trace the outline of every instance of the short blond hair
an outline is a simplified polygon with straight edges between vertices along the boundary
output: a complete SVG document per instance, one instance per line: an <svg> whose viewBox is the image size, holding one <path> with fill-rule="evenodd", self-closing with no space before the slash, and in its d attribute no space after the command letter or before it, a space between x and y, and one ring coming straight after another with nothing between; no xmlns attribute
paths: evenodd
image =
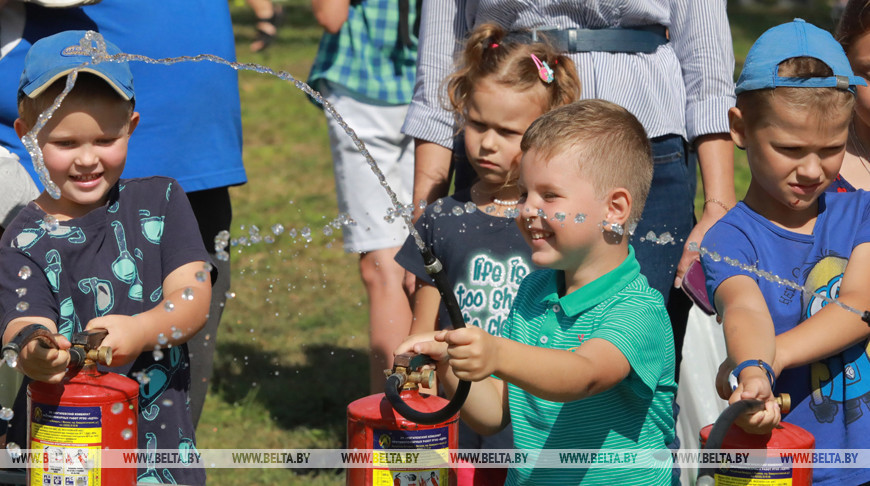
<svg viewBox="0 0 870 486"><path fill-rule="evenodd" d="M640 219L653 177L653 162L651 144L643 127L636 117L625 109L608 101L593 99L578 101L555 109L543 115L533 122L523 136L521 148L524 153L533 150L546 160L566 152L576 159L579 175L588 179L595 189L596 197L601 198L610 190L621 187L626 189L632 196L632 205L629 223L636 222Z"/></svg>
<svg viewBox="0 0 870 486"><path fill-rule="evenodd" d="M748 126L753 127L765 122L775 103L805 109L820 122L853 110L855 97L851 91L830 87L809 88L799 87L778 87L773 89L746 91L737 95L737 106ZM808 78L833 76L833 72L829 66L821 60L810 57L795 57L783 61L779 66L778 73L779 77Z"/></svg>
<svg viewBox="0 0 870 486"><path fill-rule="evenodd" d="M132 115L135 105L135 100L125 100L103 79L93 74L85 72L80 72L72 89L64 100L91 99L102 99L116 101L127 105L129 115ZM19 116L27 126L32 128L35 124L39 115L51 106L56 98L65 88L68 76L63 76L46 89L35 98L30 98L19 92L18 107Z"/></svg>

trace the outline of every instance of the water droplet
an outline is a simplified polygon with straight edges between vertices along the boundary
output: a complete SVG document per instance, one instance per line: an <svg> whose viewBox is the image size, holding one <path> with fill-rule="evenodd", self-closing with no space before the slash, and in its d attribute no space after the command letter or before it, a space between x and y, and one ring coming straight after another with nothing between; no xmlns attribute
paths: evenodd
<svg viewBox="0 0 870 486"><path fill-rule="evenodd" d="M486 207L485 211L489 214L494 213L496 210L495 206L490 205Z"/></svg>
<svg viewBox="0 0 870 486"><path fill-rule="evenodd" d="M228 252L221 250L223 251L216 252L215 254L215 258L220 261L228 261L230 257Z"/></svg>
<svg viewBox="0 0 870 486"><path fill-rule="evenodd" d="M574 223L582 223L586 221L586 215L582 213L578 213L575 217L574 219Z"/></svg>
<svg viewBox="0 0 870 486"><path fill-rule="evenodd" d="M324 235L327 236L331 236L333 233L333 229L332 227L327 225L328 226L324 226L323 231L322 229Z"/></svg>
<svg viewBox="0 0 870 486"><path fill-rule="evenodd" d="M16 306L16 310L19 312L24 312L28 310L29 308L29 303L28 303L24 301L20 301Z"/></svg>
<svg viewBox="0 0 870 486"><path fill-rule="evenodd" d="M517 218L520 214L520 210L516 208L508 208L503 211L504 216L507 218Z"/></svg>
<svg viewBox="0 0 870 486"><path fill-rule="evenodd" d="M420 199L418 202L417 207L422 210L426 208L427 205L427 201L424 199Z"/></svg>
<svg viewBox="0 0 870 486"><path fill-rule="evenodd" d="M27 280L32 274L31 268L29 266L25 265L20 268L18 275L22 280Z"/></svg>
<svg viewBox="0 0 870 486"><path fill-rule="evenodd" d="M668 232L664 232L659 235L658 242L663 245L666 244L675 242L673 236Z"/></svg>
<svg viewBox="0 0 870 486"><path fill-rule="evenodd" d="M122 429L121 435L122 439L126 440L130 440L133 436L133 433L131 429L127 428L123 430Z"/></svg>
<svg viewBox="0 0 870 486"><path fill-rule="evenodd" d="M278 223L275 223L271 228L272 233L277 236L282 234L285 230L285 228L282 224Z"/></svg>
<svg viewBox="0 0 870 486"><path fill-rule="evenodd" d="M698 252L699 250L699 244L696 242L690 242L688 245L688 249L691 251Z"/></svg>
<svg viewBox="0 0 870 486"><path fill-rule="evenodd" d="M538 217L544 220L548 219L547 218L547 216L543 209L538 209L537 214Z"/></svg>
<svg viewBox="0 0 870 486"><path fill-rule="evenodd" d="M171 301L167 300L164 304L164 310L167 312L172 312L175 308L175 306Z"/></svg>
<svg viewBox="0 0 870 486"><path fill-rule="evenodd" d="M168 342L168 338L162 333L160 333L157 338L158 342L161 346L164 345L166 345Z"/></svg>
<svg viewBox="0 0 870 486"><path fill-rule="evenodd" d="M628 227L628 231L629 235L634 235L636 229L638 225L636 222L631 222Z"/></svg>
<svg viewBox="0 0 870 486"><path fill-rule="evenodd" d="M9 454L13 459L18 459L21 455L21 450L19 445L14 442L9 442L6 447Z"/></svg>
<svg viewBox="0 0 870 486"><path fill-rule="evenodd" d="M297 230L294 228L293 228L288 231L288 235L292 238L296 238L297 234Z"/></svg>
<svg viewBox="0 0 870 486"><path fill-rule="evenodd" d="M172 338L177 340L183 337L183 333L179 330L175 330L172 334Z"/></svg>
<svg viewBox="0 0 870 486"><path fill-rule="evenodd" d="M159 349L154 349L152 353L153 358L155 361L159 361L163 359L164 355L164 353Z"/></svg>
<svg viewBox="0 0 870 486"><path fill-rule="evenodd" d="M227 299L231 299L236 297L236 293L232 291L228 291L224 294Z"/></svg>
<svg viewBox="0 0 870 486"><path fill-rule="evenodd" d="M170 399L166 398L167 399L162 400L161 404L164 406L168 407L173 405L174 402Z"/></svg>
<svg viewBox="0 0 870 486"><path fill-rule="evenodd" d="M56 217L52 215L46 215L43 221L43 226L49 233L56 232L59 228L59 223Z"/></svg>
<svg viewBox="0 0 870 486"><path fill-rule="evenodd" d="M567 215L563 212L556 212L554 215L554 219L555 219L560 222L565 221Z"/></svg>
<svg viewBox="0 0 870 486"><path fill-rule="evenodd" d="M183 290L182 295L182 299L188 301L193 300L194 296L194 291L193 289L188 287Z"/></svg>
<svg viewBox="0 0 870 486"><path fill-rule="evenodd" d="M455 206L451 211L454 216L459 216L463 215L465 211L464 211L462 207L458 206Z"/></svg>
<svg viewBox="0 0 870 486"><path fill-rule="evenodd" d="M3 408L0 408L0 420L9 421L13 418L14 414L13 410L9 408L5 407L1 407Z"/></svg>
<svg viewBox="0 0 870 486"><path fill-rule="evenodd" d="M300 234L307 242L311 242L312 241L310 228L306 226L301 229Z"/></svg>
<svg viewBox="0 0 870 486"><path fill-rule="evenodd" d="M121 413L122 412L124 408L124 404L121 402L117 402L112 404L111 408L111 412L116 415Z"/></svg>
<svg viewBox="0 0 870 486"><path fill-rule="evenodd" d="M610 226L610 230L614 233L618 235L623 235L624 233L624 229L622 225L617 223L612 223Z"/></svg>
<svg viewBox="0 0 870 486"><path fill-rule="evenodd" d="M653 231L650 231L646 234L645 239L648 241L652 242L656 242L658 239L656 235Z"/></svg>
<svg viewBox="0 0 870 486"><path fill-rule="evenodd" d="M27 289L22 287L23 288L17 288L16 291L16 295L20 298L24 297L26 295L27 291Z"/></svg>
<svg viewBox="0 0 870 486"><path fill-rule="evenodd" d="M470 202L466 202L464 208L465 208L465 212L469 214L473 213L478 209L476 204L472 203L474 202L468 201Z"/></svg>
<svg viewBox="0 0 870 486"><path fill-rule="evenodd" d="M202 271L198 271L197 273L196 271L195 277L198 282L206 282L208 278L208 274L206 272Z"/></svg>
<svg viewBox="0 0 870 486"><path fill-rule="evenodd" d="M14 351L8 348L3 354L2 358L5 363L11 368L16 368L18 361L18 354Z"/></svg>

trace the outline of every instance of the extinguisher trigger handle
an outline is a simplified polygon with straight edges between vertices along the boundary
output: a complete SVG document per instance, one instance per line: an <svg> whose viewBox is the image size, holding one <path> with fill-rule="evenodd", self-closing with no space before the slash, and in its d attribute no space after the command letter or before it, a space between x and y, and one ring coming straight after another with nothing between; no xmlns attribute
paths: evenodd
<svg viewBox="0 0 870 486"><path fill-rule="evenodd" d="M71 343L74 347L76 345L83 346L88 349L97 349L108 334L108 330L101 328L97 328L75 333L72 336Z"/></svg>

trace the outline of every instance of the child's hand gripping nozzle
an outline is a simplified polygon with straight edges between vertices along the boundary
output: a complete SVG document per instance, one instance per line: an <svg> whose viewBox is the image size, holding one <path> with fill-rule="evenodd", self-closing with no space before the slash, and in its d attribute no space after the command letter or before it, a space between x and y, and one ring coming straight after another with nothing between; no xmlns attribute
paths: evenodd
<svg viewBox="0 0 870 486"><path fill-rule="evenodd" d="M385 370L388 374L385 390L386 397L397 412L407 419L420 424L429 425L443 422L451 417L459 411L468 395L471 383L467 381L459 381L456 391L450 401L440 410L436 412L426 413L415 410L404 402L400 393L407 383L412 387L416 387L416 383L408 381L410 377L419 377L423 379L418 373L424 373L422 367L426 364L431 364L435 362L427 358L410 353L397 356L392 370ZM465 324L455 295L451 289L442 265L429 247L424 247L421 251L426 271L432 277L446 307L454 329L463 328Z"/></svg>
<svg viewBox="0 0 870 486"><path fill-rule="evenodd" d="M47 456L45 467L28 467L28 484L45 484L53 478L48 477L54 466L64 469L64 458L76 458L82 464L75 464L88 478L88 484L136 485L136 467L120 467L120 455L107 456L110 451L134 450L138 445L138 423L139 382L115 373L99 371L97 364L111 365L111 348L100 345L108 333L105 329L93 329L73 334L69 351L70 359L66 375L60 384L32 381L27 387L27 422L23 425L27 432L27 449L56 451L56 454ZM33 324L22 329L2 350L2 358L13 367L19 352L32 340L37 339L41 346L59 348L54 336L45 326Z"/></svg>
<svg viewBox="0 0 870 486"><path fill-rule="evenodd" d="M735 402L727 407L719 416L714 424L704 427L700 433L703 449L713 452L723 451L715 457L732 457L728 452L740 451L745 454L741 464L724 462L713 465L701 465L696 484L700 486L710 486L731 480L744 484L762 478L764 474L781 474L777 477L789 477L794 486L812 484L812 468L802 456L801 451L811 452L815 445L814 436L809 432L795 425L782 421L771 431L765 434L748 433L733 423L742 414L760 411L765 408L765 402L757 399L744 399ZM782 413L787 414L791 407L791 398L786 392L775 397ZM782 460L785 455L790 456L791 465Z"/></svg>

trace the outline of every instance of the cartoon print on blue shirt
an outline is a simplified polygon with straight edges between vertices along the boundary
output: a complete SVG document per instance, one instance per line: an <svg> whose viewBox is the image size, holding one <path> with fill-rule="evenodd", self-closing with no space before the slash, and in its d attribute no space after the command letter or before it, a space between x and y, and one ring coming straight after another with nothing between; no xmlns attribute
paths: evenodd
<svg viewBox="0 0 870 486"><path fill-rule="evenodd" d="M136 262L132 255L127 248L126 237L122 223L116 220L111 223L113 228L115 237L120 253L111 266L112 272L117 279L131 286L128 291L128 297L133 300L138 301L142 301L143 289L143 285L139 277Z"/></svg>
<svg viewBox="0 0 870 486"><path fill-rule="evenodd" d="M39 220L35 222L40 226L37 228L25 228L13 239L12 246L25 252L47 234L52 238L62 238L73 244L80 244L85 243L86 239L84 232L78 226L68 226L60 223L54 229L43 220Z"/></svg>
<svg viewBox="0 0 870 486"><path fill-rule="evenodd" d="M851 423L863 415L861 402L870 408L870 361L867 354L868 341L864 346L853 346L840 353L810 365L811 395L810 407L818 421L830 423L834 421L842 404L845 421ZM838 298L840 286L848 260L837 256L828 256L823 258L813 266L806 278L806 287L827 298ZM811 294L804 294L803 318L809 318L823 308L829 303L821 297ZM842 370L842 375L832 375L832 370ZM869 378L862 381L862 377Z"/></svg>
<svg viewBox="0 0 870 486"><path fill-rule="evenodd" d="M114 307L114 292L111 282L94 277L81 279L78 283L79 290L86 294L93 292L94 294L95 315L99 317L107 314Z"/></svg>
<svg viewBox="0 0 870 486"><path fill-rule="evenodd" d="M142 232L146 239L152 243L159 245L162 237L164 225L164 216L150 216L150 212L143 209L139 211L141 228Z"/></svg>

